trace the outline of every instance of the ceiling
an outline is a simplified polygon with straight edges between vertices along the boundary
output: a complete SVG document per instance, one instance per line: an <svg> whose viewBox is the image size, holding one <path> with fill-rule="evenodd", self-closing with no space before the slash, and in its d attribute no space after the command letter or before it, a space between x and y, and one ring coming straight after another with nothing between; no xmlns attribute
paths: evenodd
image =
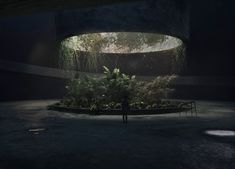
<svg viewBox="0 0 235 169"><path fill-rule="evenodd" d="M38 12L52 11L66 9L74 8L78 8L90 6L94 6L108 4L123 2L133 1L137 1L135 0L0 0L0 16L4 16L21 15Z"/></svg>

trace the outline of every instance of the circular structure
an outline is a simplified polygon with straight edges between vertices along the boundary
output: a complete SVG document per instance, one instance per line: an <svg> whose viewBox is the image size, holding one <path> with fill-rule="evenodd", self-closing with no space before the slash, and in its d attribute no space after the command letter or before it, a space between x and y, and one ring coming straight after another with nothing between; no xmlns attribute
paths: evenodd
<svg viewBox="0 0 235 169"><path fill-rule="evenodd" d="M61 60L67 62L65 67L75 69L78 71L87 72L95 72L99 73L103 72L103 66L106 66L112 69L119 68L127 73L139 75L153 75L151 76L159 75L174 74L179 72L184 62L184 42L178 38L171 36L162 34L154 33L132 32L103 32L101 33L91 33L74 36L64 39L61 43Z"/></svg>
<svg viewBox="0 0 235 169"><path fill-rule="evenodd" d="M61 102L58 102L49 106L48 107L49 110L53 110L63 112L67 112L79 114L99 115L122 115L123 113L123 109L121 108L114 108L104 109L104 108L97 110L93 110L89 108L82 107L70 106L65 105ZM169 104L168 107L158 107L150 109L148 109L145 107L140 109L138 108L132 108L129 110L128 111L128 115L159 115L164 114L179 113L187 111L191 110L190 109L190 108L183 106L181 106L179 105L185 102L178 102L176 106L176 104L172 102L170 106Z"/></svg>
<svg viewBox="0 0 235 169"><path fill-rule="evenodd" d="M120 42L124 42L125 46L117 45L110 45L105 47L99 44L94 46L93 42L88 45L82 46L85 48L74 48L73 44L65 45L71 49L76 49L77 54L72 50L65 50L72 53L71 57L62 57L61 62L67 61L62 68L65 69L74 70L82 72L103 73L103 66L106 66L111 69L115 68L119 68L125 73L134 74L140 76L156 76L161 75L176 74L180 72L184 66L184 49L182 44L187 42L189 38L189 22L190 4L184 0L180 1L164 0L148 0L146 1L137 1L113 4L103 6L86 8L82 9L66 10L58 12L55 17L56 25L56 38L58 42L64 42L73 39L76 41L78 37L83 38L88 35L92 35L96 36L98 41L102 41L108 38L99 38L112 34L119 34L121 38ZM149 39L147 39L148 43L139 39L139 34L144 35L151 35ZM126 32L129 32L129 37L130 41L126 41L126 37L124 36ZM162 43L151 44L157 39L161 41ZM114 42L117 41L113 35L110 39ZM98 47L100 53L94 53ZM75 55L79 55L79 59L72 57ZM157 36L162 36L162 38L154 38ZM129 42L130 46L127 45Z"/></svg>
<svg viewBox="0 0 235 169"><path fill-rule="evenodd" d="M127 32L104 32L102 33L96 33L84 34L67 38L63 42L65 46L73 50L85 52L94 52L108 54L114 54L141 53L156 52L170 50L174 49L182 45L184 43L180 39L172 36L154 33Z"/></svg>
<svg viewBox="0 0 235 169"><path fill-rule="evenodd" d="M225 137L229 137L233 136L234 138L235 134L235 131L231 130L207 130L206 129L205 134L214 136Z"/></svg>

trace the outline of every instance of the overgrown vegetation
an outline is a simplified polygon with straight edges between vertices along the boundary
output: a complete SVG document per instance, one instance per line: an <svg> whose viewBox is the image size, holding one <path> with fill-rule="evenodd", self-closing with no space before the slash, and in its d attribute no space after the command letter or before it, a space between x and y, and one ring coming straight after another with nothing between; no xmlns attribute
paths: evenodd
<svg viewBox="0 0 235 169"><path fill-rule="evenodd" d="M119 69L115 69L111 71L106 67L104 67L104 76L100 77L93 77L85 76L81 78L76 78L71 80L66 87L67 91L67 95L63 100L62 98L61 104L67 107L88 108L92 110L107 109L121 109L121 102L124 97L128 97L131 108L138 109L151 109L163 106L163 102L165 104L162 100L167 98L170 93L174 91L174 89L170 87L170 83L177 77L175 75L167 76L160 76L156 78L149 82L137 81L135 76L132 76L121 73Z"/></svg>
<svg viewBox="0 0 235 169"><path fill-rule="evenodd" d="M61 101L58 105L66 107L79 108L84 108L92 110L115 109L120 109L122 100L126 96L129 100L129 102L132 109L152 109L173 106L170 102L166 100L168 97L174 90L171 85L171 83L176 77L175 75L163 76L159 76L148 82L146 81L138 81L135 76L126 75L118 69L110 70L104 66L104 75L99 77L87 76L83 76L79 77L78 73L73 76L74 78L70 81L66 87L67 91L67 95ZM65 70L76 70L71 73L80 71L82 66L86 70L93 70L97 68L97 65L102 65L102 56L103 52L111 53L117 51L121 53L126 53L145 52L154 48L160 51L166 46L171 49L172 57L172 73L177 73L182 68L184 60L184 48L183 43L179 39L164 35L158 34L131 33L123 32L115 33L101 33L87 34L71 37L62 41L60 48L59 63L61 68Z"/></svg>
<svg viewBox="0 0 235 169"><path fill-rule="evenodd" d="M59 58L60 62L60 67L65 70L74 70L78 71L81 70L81 64L85 70L97 70L98 65L103 65L102 62L104 58L102 57L103 53L136 53L156 51L160 51L166 49L173 49L172 58L172 72L178 72L177 68L180 69L184 60L184 50L182 41L176 38L170 36L159 34L143 33L117 32L115 33L96 33L86 34L75 36L68 38L61 42Z"/></svg>

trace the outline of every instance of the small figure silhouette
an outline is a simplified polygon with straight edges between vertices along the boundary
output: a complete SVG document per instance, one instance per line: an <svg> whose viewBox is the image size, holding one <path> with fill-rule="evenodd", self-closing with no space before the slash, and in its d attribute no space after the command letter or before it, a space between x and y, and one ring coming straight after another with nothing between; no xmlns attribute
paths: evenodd
<svg viewBox="0 0 235 169"><path fill-rule="evenodd" d="M128 96L125 95L123 98L122 103L122 107L123 119L123 123L127 124L128 119L127 115L128 116L129 107Z"/></svg>

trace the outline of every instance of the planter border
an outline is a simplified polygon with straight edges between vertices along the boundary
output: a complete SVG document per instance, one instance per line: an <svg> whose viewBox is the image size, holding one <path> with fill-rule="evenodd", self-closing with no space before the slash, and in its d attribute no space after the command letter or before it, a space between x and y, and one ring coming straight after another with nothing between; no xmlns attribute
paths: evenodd
<svg viewBox="0 0 235 169"><path fill-rule="evenodd" d="M69 112L78 114L82 114L99 115L122 115L122 109L110 109L92 110L88 109L90 108L85 108L69 107L58 105L55 104L48 107L49 110L53 110L63 112ZM168 108L164 108L146 109L131 109L128 111L128 115L153 115L164 114L177 113L190 111L192 109L189 107L172 107Z"/></svg>

